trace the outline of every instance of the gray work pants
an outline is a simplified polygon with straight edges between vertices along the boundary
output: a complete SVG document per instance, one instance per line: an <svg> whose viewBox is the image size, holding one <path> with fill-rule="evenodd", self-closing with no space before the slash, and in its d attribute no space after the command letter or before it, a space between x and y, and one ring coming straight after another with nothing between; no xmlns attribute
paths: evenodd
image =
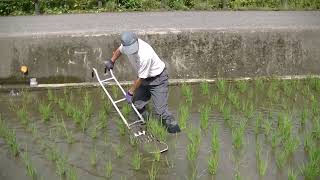
<svg viewBox="0 0 320 180"><path fill-rule="evenodd" d="M135 96L134 94L133 102L136 107L141 114L145 111L146 107L145 107L150 99L151 98L154 108L156 114L161 120L162 118L163 123L170 124L174 125L177 124L173 116L169 111L167 102L168 98L168 75L166 69L164 69L164 71L159 75L155 77L144 79L142 83L139 88L135 91Z"/></svg>

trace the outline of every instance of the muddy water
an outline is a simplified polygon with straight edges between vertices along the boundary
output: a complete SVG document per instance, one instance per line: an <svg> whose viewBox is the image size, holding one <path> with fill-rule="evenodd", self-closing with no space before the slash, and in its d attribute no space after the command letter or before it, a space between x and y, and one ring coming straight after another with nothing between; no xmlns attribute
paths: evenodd
<svg viewBox="0 0 320 180"><path fill-rule="evenodd" d="M234 123L238 124L241 119L245 118L243 113L235 108L227 97L227 92L231 90L238 92L241 102L253 102L254 112L253 117L248 119L248 124L245 129L244 144L240 150L233 147L231 129L224 119L217 105L213 106L209 118L209 129L201 131L201 143L198 157L195 163L189 162L187 158L187 146L189 142L187 135L187 129L176 135L169 135L167 139L169 150L162 154L158 167L157 179L191 179L193 174L196 179L235 179L237 175L243 179L286 179L288 168L298 171L300 165L308 159L303 147L304 134L312 128L311 116L307 117L307 124L304 128L300 124L300 117L303 107L311 108L310 97L314 96L319 103L320 94L311 89L309 94L303 94L304 89L309 83L300 80L297 86L292 86L293 93L287 96L280 85L271 95L267 95L267 89L271 85L265 82L262 88L257 87L253 82L249 83L245 92L241 93L235 83L227 83L225 93L220 93L215 83L209 85L210 95L202 95L199 85L192 85L193 99L190 109L190 119L187 123L189 127L200 128L200 115L199 110L202 105L210 103L210 97L217 94L221 102L225 100L227 105L230 105ZM144 152L140 171L134 169L131 163L133 154L136 149L129 144L127 135L121 136L116 123L119 119L112 106L108 115L107 128L97 130L97 138L92 138L91 133L94 127L98 125L99 113L103 107L102 91L98 88L79 89L52 90L56 96L62 98L67 94L72 96L72 104L80 106L83 102L84 96L87 92L94 107L90 119L88 128L84 133L66 114L57 103L52 102L52 109L55 115L47 122L42 121L38 108L39 102L48 102L47 91L22 92L20 96L9 96L9 92L1 92L0 97L1 101L0 110L3 119L10 128L15 129L21 152L27 151L33 165L37 170L39 179L53 180L59 178L56 172L57 168L54 163L50 161L42 143L47 143L56 148L67 160L67 165L75 168L79 179L105 179L105 166L108 161L112 162L112 179L148 179L148 172L152 166L153 156ZM293 134L300 137L300 145L284 167L279 169L276 165L276 154L281 148L272 149L270 143L261 129L257 136L254 131L256 117L260 111L263 115L263 120L276 122L280 112L286 112L290 110L290 116L293 122ZM28 179L22 161L11 156L7 145L0 138L0 155L1 159L0 166L0 178L4 180L9 179ZM219 139L220 145L218 173L212 176L208 171L208 161L211 151L211 129L213 122L219 126ZM181 86L171 86L169 94L169 108L176 117L178 117L178 109L185 99L181 92ZM38 137L34 137L31 132L26 129L19 120L14 109L24 104L27 108L29 122L33 123L38 131ZM268 166L264 177L260 177L257 169L256 150L257 140L262 146L262 158L268 161ZM55 117L64 119L68 131L73 133L74 143L69 144L63 134L58 128ZM122 157L117 157L116 150L120 143L125 149ZM93 152L97 152L97 161L95 166L91 165L90 160ZM196 164L196 173L192 172ZM303 179L300 174L297 179Z"/></svg>

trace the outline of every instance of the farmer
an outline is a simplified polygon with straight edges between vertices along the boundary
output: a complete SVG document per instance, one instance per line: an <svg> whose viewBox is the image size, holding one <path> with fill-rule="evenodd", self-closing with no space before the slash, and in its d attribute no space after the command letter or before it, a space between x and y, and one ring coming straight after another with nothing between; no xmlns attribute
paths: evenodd
<svg viewBox="0 0 320 180"><path fill-rule="evenodd" d="M132 103L133 102L139 112L147 119L148 113L146 110L146 106L151 97L154 107L155 111L157 115L162 121L162 123L166 128L169 133L176 133L181 131L177 122L173 116L169 111L167 102L168 96L168 75L165 67L165 63L161 60L150 45L144 41L138 38L136 34L132 32L123 32L121 35L121 44L119 48L115 51L111 59L105 62L106 68L109 70L114 68L114 64L120 55L124 54L128 57L129 61L135 70L137 74L137 78L134 82L130 89L126 93L125 97L128 103Z"/></svg>

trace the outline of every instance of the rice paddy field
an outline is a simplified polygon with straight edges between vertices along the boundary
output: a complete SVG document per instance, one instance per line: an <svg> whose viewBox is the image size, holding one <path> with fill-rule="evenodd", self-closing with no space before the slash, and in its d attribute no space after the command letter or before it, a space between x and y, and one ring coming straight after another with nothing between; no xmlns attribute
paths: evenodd
<svg viewBox="0 0 320 180"><path fill-rule="evenodd" d="M309 179L313 180L320 179L320 79L307 78L298 80L259 79L247 81L229 81L220 79L213 83L189 84L184 84L177 86L170 86L169 99L169 108L178 120L182 130L180 134L168 134L155 118L148 121L147 126L156 137L167 142L169 148L168 152L151 154L143 152L135 145L130 143L126 128L110 103L100 88L73 88L38 90L39 91L20 90L14 97L7 92L0 92L0 180L34 179L53 180L60 179L64 180L125 179L167 179L171 180L198 179L241 179L245 180L268 179L272 180L277 179ZM121 109L127 118L131 118L129 106L123 103ZM122 97L119 90L114 87L109 87L110 92L118 99Z"/></svg>

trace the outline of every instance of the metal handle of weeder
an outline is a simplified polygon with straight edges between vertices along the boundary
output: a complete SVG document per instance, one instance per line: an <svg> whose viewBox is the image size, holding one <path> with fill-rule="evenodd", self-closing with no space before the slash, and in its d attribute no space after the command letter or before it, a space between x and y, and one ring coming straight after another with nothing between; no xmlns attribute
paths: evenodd
<svg viewBox="0 0 320 180"><path fill-rule="evenodd" d="M116 78L113 73L113 71L111 68L110 71L111 77L103 80L101 80L96 69L94 68L93 67L93 71L99 83L107 95L109 99L112 103L114 107L129 130L131 127L131 126L137 123L143 123L145 122L142 116L136 108L132 102L131 105L131 106L140 119L129 124L128 122L123 115L116 104L120 102L127 100L124 98L114 101L110 94L107 90L104 85L109 82L109 81L114 80L116 84L121 90L124 96L125 96L126 93ZM106 70L105 71L105 75L108 74Z"/></svg>

